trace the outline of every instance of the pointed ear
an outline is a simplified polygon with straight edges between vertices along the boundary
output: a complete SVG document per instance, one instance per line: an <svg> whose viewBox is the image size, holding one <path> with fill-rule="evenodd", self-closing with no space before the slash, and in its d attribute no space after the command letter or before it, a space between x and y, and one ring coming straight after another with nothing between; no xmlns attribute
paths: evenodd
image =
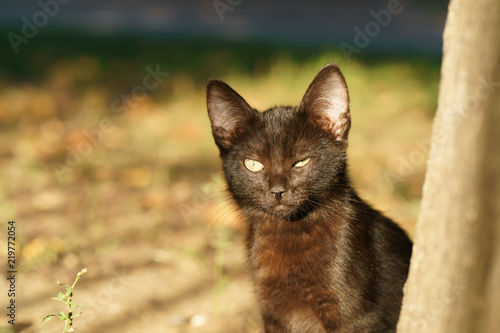
<svg viewBox="0 0 500 333"><path fill-rule="evenodd" d="M212 128L212 133L216 143L221 150L228 149L233 145L238 135L245 131L250 120L256 116L256 111L252 109L244 99L227 84L220 80L213 79L208 82L207 87L207 108Z"/></svg>
<svg viewBox="0 0 500 333"><path fill-rule="evenodd" d="M317 125L334 136L336 140L347 141L348 134L350 127L349 94L345 80L340 70L336 65L328 64L321 69L308 88L304 96L299 109L307 113L310 119Z"/></svg>

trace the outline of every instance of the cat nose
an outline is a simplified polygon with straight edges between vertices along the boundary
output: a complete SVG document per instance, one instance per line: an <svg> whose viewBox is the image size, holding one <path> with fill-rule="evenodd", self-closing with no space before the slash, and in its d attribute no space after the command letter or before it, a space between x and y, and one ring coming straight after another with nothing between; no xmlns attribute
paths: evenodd
<svg viewBox="0 0 500 333"><path fill-rule="evenodd" d="M271 192L275 197L279 203L282 198L283 193L284 193L288 190L281 188L275 188L270 190Z"/></svg>

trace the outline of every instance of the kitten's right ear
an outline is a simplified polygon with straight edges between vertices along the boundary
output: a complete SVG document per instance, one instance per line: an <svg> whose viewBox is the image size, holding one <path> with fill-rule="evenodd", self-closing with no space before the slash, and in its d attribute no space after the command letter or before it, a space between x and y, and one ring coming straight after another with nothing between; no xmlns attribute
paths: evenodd
<svg viewBox="0 0 500 333"><path fill-rule="evenodd" d="M328 64L322 68L313 80L306 92L301 103L300 109L308 113L311 120L324 130L332 134L336 140L347 142L348 133L350 128L351 120L349 106L349 96L346 82L339 68L333 64Z"/></svg>
<svg viewBox="0 0 500 333"><path fill-rule="evenodd" d="M249 121L255 116L257 111L253 110L245 100L227 84L220 80L213 79L208 82L206 95L207 97L207 108L209 116L211 122L212 132L216 143L221 150L228 149L233 145L239 134L245 130Z"/></svg>

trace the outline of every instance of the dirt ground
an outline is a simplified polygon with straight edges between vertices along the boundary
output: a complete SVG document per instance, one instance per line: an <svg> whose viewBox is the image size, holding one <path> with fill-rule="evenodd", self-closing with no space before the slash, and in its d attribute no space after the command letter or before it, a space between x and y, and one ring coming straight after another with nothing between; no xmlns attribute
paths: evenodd
<svg viewBox="0 0 500 333"><path fill-rule="evenodd" d="M186 215L178 214L176 222L166 224L161 209L141 208L148 211L137 212L134 202L144 200L143 195L154 197L157 204L163 203L161 199L169 194L156 190L146 192L126 189L99 188L89 197L83 197L78 184L63 191L56 189L46 190L44 196L21 200L37 207L36 220L28 215L29 209L21 208L16 221L18 235L31 241L21 249L20 257L31 265L26 271L20 270L17 284L18 324L32 324L21 332L61 332L62 324L56 319L42 325L41 320L45 315L63 310L65 305L50 299L64 289L56 284L56 280L71 284L79 270L84 267L88 269L76 286L74 300L77 304L87 306L82 316L75 320L75 329L80 332L258 332L259 320L252 298L252 289L245 272L242 233L239 227L229 227L217 222L201 225L195 218L195 214L208 215L216 206L213 198L202 197L199 202L186 207ZM95 214L98 209L101 221L92 223L78 214L60 214L56 210L73 206L84 214ZM1 287L5 291L7 286L3 279ZM174 187L173 192L187 190ZM121 196L127 203L119 202Z"/></svg>

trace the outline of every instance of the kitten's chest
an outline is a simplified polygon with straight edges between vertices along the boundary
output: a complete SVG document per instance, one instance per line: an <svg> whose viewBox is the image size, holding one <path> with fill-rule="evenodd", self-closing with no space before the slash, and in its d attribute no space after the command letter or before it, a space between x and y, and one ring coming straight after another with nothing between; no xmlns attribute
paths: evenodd
<svg viewBox="0 0 500 333"><path fill-rule="evenodd" d="M315 239L313 235L298 233L288 234L282 231L281 233L271 234L257 234L249 241L249 263L261 309L265 313L272 313L272 318L279 318L288 328L290 332L323 332L320 316L334 317L338 316L339 310L333 289L334 279L332 265L333 252L326 240L321 238Z"/></svg>
<svg viewBox="0 0 500 333"><path fill-rule="evenodd" d="M332 287L334 252L331 236L314 230L304 231L291 229L279 230L256 232L248 241L248 258L254 282L261 295L270 299L278 292L292 299L307 303L311 299L320 297L319 293L326 293Z"/></svg>
<svg viewBox="0 0 500 333"><path fill-rule="evenodd" d="M259 280L280 280L293 279L305 281L313 279L315 275L320 275L331 272L330 268L332 260L335 255L334 244L334 237L331 232L328 232L319 228L307 228L296 226L297 227L278 228L263 228L252 231L247 239L249 263L254 277Z"/></svg>
<svg viewBox="0 0 500 333"><path fill-rule="evenodd" d="M327 263L322 253L325 251L312 242L305 241L299 237L260 237L251 244L249 248L249 261L254 278L258 281L286 281L289 283L309 280L313 273L317 273L321 270L327 269Z"/></svg>

